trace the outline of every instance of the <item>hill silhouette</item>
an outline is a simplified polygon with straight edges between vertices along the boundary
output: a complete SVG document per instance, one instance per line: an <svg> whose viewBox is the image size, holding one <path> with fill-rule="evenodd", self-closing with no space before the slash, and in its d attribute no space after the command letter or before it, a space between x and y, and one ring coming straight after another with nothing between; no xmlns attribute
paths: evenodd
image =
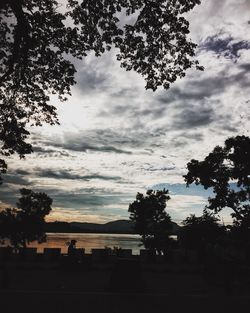
<svg viewBox="0 0 250 313"><path fill-rule="evenodd" d="M70 233L68 232L83 233L108 233L131 234L135 234L133 227L133 223L128 220L117 220L113 221L103 224L94 223L80 222L50 222L46 223L46 232L63 232ZM172 222L173 228L172 235L176 235L180 228L181 227L174 222Z"/></svg>

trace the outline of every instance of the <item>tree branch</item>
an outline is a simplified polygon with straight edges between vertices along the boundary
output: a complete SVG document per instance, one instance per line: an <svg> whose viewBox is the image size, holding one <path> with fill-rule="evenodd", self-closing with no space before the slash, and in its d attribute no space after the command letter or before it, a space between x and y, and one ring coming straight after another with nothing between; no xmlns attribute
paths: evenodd
<svg viewBox="0 0 250 313"><path fill-rule="evenodd" d="M22 5L22 1L10 0L5 0L0 4L0 9L4 8L8 6L10 7L17 20L17 24L14 31L14 41L13 45L12 54L7 63L8 68L4 75L0 76L0 85L5 82L14 71L14 67L19 61L22 55L25 57L28 53L30 37L29 36L29 32L30 26L25 17ZM23 47L21 46L23 42Z"/></svg>

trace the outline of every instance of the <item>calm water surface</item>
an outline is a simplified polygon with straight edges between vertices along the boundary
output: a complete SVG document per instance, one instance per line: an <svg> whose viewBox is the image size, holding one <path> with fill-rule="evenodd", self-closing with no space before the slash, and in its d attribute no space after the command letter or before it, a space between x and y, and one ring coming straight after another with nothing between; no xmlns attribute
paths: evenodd
<svg viewBox="0 0 250 313"><path fill-rule="evenodd" d="M119 247L125 249L132 249L134 254L139 254L139 250L143 248L139 246L140 242L140 235L122 234L107 234L85 233L47 233L47 242L41 244L35 243L31 243L28 247L37 247L38 252L42 252L45 247L57 248L61 248L62 253L67 253L67 243L72 239L77 240L76 247L79 248L85 248L85 252L87 253L91 252L91 249L96 248L101 248L108 247L113 248L114 246Z"/></svg>

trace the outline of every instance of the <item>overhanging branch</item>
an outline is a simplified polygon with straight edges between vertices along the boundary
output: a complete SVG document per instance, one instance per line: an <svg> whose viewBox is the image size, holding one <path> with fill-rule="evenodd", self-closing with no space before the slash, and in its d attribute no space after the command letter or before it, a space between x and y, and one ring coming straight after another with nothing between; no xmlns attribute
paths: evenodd
<svg viewBox="0 0 250 313"><path fill-rule="evenodd" d="M26 19L23 9L21 0L18 1L14 0L4 0L0 5L0 11L7 7L11 8L12 11L16 18L17 22L14 30L13 45L12 53L7 63L7 69L5 73L0 77L0 85L4 83L14 71L15 66L23 56L24 60L27 56L29 48L29 44L30 40L29 33L30 26Z"/></svg>

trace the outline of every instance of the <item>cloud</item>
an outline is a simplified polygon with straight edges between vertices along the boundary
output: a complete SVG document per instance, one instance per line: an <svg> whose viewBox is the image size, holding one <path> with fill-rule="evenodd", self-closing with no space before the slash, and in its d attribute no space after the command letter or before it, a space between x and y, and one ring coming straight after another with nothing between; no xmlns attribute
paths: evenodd
<svg viewBox="0 0 250 313"><path fill-rule="evenodd" d="M11 184L7 184L3 183L0 190L0 198L1 203L6 204L8 208L9 207L15 206L15 205L17 201L20 196L19 190L20 188L14 186L14 188Z"/></svg>
<svg viewBox="0 0 250 313"><path fill-rule="evenodd" d="M108 142L107 138L104 133L97 130L95 131L87 132L83 135L80 133L68 133L63 136L63 138L58 138L55 140L48 141L48 144L53 145L54 147L66 149L71 151L82 152L102 152L106 153L125 154L132 154L132 151L125 150L119 147L120 145L119 140L113 140L113 144L117 144L112 146L112 142ZM107 143L106 145L105 140Z"/></svg>
<svg viewBox="0 0 250 313"><path fill-rule="evenodd" d="M129 128L121 130L117 129L111 129L107 128L65 133L58 136L49 136L45 141L44 139L39 142L36 138L36 145L41 147L41 151L47 150L43 146L48 146L53 147L49 150L55 151L55 149L65 151L65 149L72 152L117 154L132 155L139 149L142 153L146 153L150 152L150 148L156 146L156 137L159 145L160 143L160 137L164 135L164 133L161 129L159 130L147 132L143 127L139 129ZM55 154L53 155L48 155L48 157L59 157ZM71 156L70 152L68 156Z"/></svg>
<svg viewBox="0 0 250 313"><path fill-rule="evenodd" d="M17 175L26 176L30 174L30 172L22 169L17 169L8 171L10 173L16 174Z"/></svg>
<svg viewBox="0 0 250 313"><path fill-rule="evenodd" d="M107 88L107 84L109 81L110 77L108 73L104 74L104 73L92 67L91 68L86 66L85 66L78 70L78 71L76 75L76 80L77 84L76 86L78 90L82 93L93 93L99 91L101 88L102 90Z"/></svg>
<svg viewBox="0 0 250 313"><path fill-rule="evenodd" d="M215 113L213 109L212 108L208 108L204 107L206 108L188 108L183 110L182 112L175 115L175 119L173 122L173 126L177 129L186 129L200 127L206 126L212 123L215 119Z"/></svg>
<svg viewBox="0 0 250 313"><path fill-rule="evenodd" d="M3 211L7 208L9 208L9 205L5 203L0 202L0 212Z"/></svg>
<svg viewBox="0 0 250 313"><path fill-rule="evenodd" d="M249 50L250 48L250 41L244 40L239 40L235 39L228 33L221 31L221 32L212 36L207 37L200 45L199 48L200 50L211 51L215 53L218 57L221 57L228 58L235 61L239 58L240 58L240 54L242 50Z"/></svg>
<svg viewBox="0 0 250 313"><path fill-rule="evenodd" d="M173 220L178 223L181 223L187 216L191 214L196 214L194 215L198 216L202 215L202 212L206 204L206 199L200 196L186 195L173 195L167 204L167 212L171 215L169 216L174 216Z"/></svg>
<svg viewBox="0 0 250 313"><path fill-rule="evenodd" d="M19 175L15 175L7 174L3 176L3 180L5 184L8 183L6 184L11 184L23 186L28 186L32 185L32 182L29 181L29 179L23 178Z"/></svg>
<svg viewBox="0 0 250 313"><path fill-rule="evenodd" d="M81 180L88 181L97 179L100 180L109 181L109 180L113 181L117 181L121 180L121 177L115 176L107 176L98 174L82 175L76 174L69 170L51 169L45 169L37 168L39 169L35 169L35 176L38 177L51 178L56 179L75 180Z"/></svg>
<svg viewBox="0 0 250 313"><path fill-rule="evenodd" d="M73 204L75 208L82 209L83 211L90 207L92 211L96 211L101 207L105 208L106 205L110 205L116 203L116 204L120 202L120 195L104 194L89 194L82 192L83 193L77 192L66 192L62 193L52 193L52 196L57 206L65 207L69 207Z"/></svg>
<svg viewBox="0 0 250 313"><path fill-rule="evenodd" d="M132 152L116 148L117 147L109 146L93 146L88 144L75 142L76 143L71 143L67 142L69 143L62 144L62 147L69 150L83 152L91 151L100 152L107 152L107 153L111 152L119 154L132 154ZM60 144L58 144L56 145L60 147Z"/></svg>
<svg viewBox="0 0 250 313"><path fill-rule="evenodd" d="M191 140L198 141L196 142L201 141L202 141L204 137L204 135L200 132L181 132L179 136L183 138L185 138L189 140L189 141Z"/></svg>
<svg viewBox="0 0 250 313"><path fill-rule="evenodd" d="M178 87L174 87L165 93L160 93L157 98L159 102L167 106L168 110L175 108L180 109L194 107L196 104L197 110L206 103L208 105L209 100L222 95L228 91L231 87L243 88L249 85L249 71L250 63L238 63L234 64L228 63L224 64L218 62L218 64L214 63L213 68L208 68L204 73L200 74L200 78L192 77L186 81L184 86Z"/></svg>
<svg viewBox="0 0 250 313"><path fill-rule="evenodd" d="M14 186L16 185L21 188L23 186L27 187L28 186L32 185L32 181L27 177L30 173L28 171L20 169L16 169L16 170L11 169L7 171L7 173L2 175L3 183L3 184L1 187L1 189L5 189L7 184L7 186Z"/></svg>
<svg viewBox="0 0 250 313"><path fill-rule="evenodd" d="M33 145L33 152L37 154L36 155L43 158L56 157L72 157L72 155L71 155L66 151L50 148L46 148L41 146Z"/></svg>
<svg viewBox="0 0 250 313"><path fill-rule="evenodd" d="M99 114L100 117L105 116L114 116L114 117L118 116L118 117L122 115L123 117L127 119L131 122L138 123L138 118L142 119L145 118L149 118L155 120L160 119L167 109L167 107L165 106L158 106L156 102L155 106L149 105L148 107L146 106L140 108L137 104L133 105L126 105L114 104L112 105L108 108L103 109Z"/></svg>
<svg viewBox="0 0 250 313"><path fill-rule="evenodd" d="M80 210L75 210L71 208L67 208L58 207L54 208L53 208L52 212L46 217L46 221L51 222L56 221L77 222L101 223L104 223L115 220L123 219L124 217L120 215L108 214L110 215L104 214L100 214L98 211L98 214L94 214L90 212L86 214L85 214Z"/></svg>
<svg viewBox="0 0 250 313"><path fill-rule="evenodd" d="M113 56L113 49L112 52L107 52L97 58L93 53L89 53L88 57L87 57L82 60L78 60L71 58L71 62L74 64L77 71L75 78L76 82L74 89L82 95L93 95L98 92L100 95L100 93L108 90L112 81L112 73L111 69L113 64L112 60Z"/></svg>
<svg viewBox="0 0 250 313"><path fill-rule="evenodd" d="M113 190L106 188L89 187L89 188L76 189L69 183L65 183L66 188L62 190L59 183L53 187L48 185L46 189L37 186L33 186L32 190L38 192L45 192L53 199L52 212L48 218L50 220L64 220L64 212L65 214L65 219L73 221L90 221L94 218L96 221L101 222L113 220L115 215L124 218L128 217L127 208L131 199L131 195L113 191ZM19 190L19 186L14 184L12 185L7 183L2 186L0 193L1 198L0 205L2 209L6 207L14 207L20 195ZM110 177L102 177L102 179L113 179ZM61 181L57 179L56 182Z"/></svg>
<svg viewBox="0 0 250 313"><path fill-rule="evenodd" d="M171 171L175 169L176 167L174 165L166 166L155 165L147 163L145 164L140 168L144 170L144 171L153 172L162 172Z"/></svg>

